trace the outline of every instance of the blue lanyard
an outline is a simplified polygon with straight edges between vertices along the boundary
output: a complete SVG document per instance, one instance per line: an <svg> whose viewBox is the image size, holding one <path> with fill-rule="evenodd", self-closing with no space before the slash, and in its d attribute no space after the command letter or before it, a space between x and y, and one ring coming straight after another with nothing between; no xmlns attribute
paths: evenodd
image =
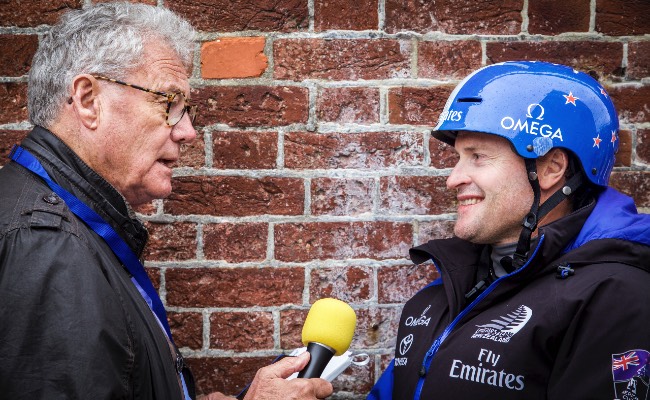
<svg viewBox="0 0 650 400"><path fill-rule="evenodd" d="M126 243L102 217L73 195L54 182L37 159L25 149L16 145L10 155L11 159L42 178L57 195L62 198L73 213L81 219L107 243L117 257L132 275L132 281L154 314L169 339L173 343L172 335L169 327L165 309L142 264L135 254ZM178 371L181 378L185 398L190 399L188 394L182 373Z"/></svg>

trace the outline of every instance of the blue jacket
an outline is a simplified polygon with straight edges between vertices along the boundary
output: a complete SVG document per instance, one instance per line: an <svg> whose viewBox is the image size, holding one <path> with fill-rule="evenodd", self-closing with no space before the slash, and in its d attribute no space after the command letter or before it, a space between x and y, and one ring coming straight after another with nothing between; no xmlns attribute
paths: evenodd
<svg viewBox="0 0 650 400"><path fill-rule="evenodd" d="M400 321L394 358L370 392L368 399L590 399L649 398L650 363L650 215L638 214L632 200L608 187L596 202L541 228L537 245L524 267L495 281L468 305L463 296L475 284L478 265L487 262L489 249L456 238L431 241L411 250L411 259L418 264L432 258L442 277L424 288L405 304Z"/></svg>

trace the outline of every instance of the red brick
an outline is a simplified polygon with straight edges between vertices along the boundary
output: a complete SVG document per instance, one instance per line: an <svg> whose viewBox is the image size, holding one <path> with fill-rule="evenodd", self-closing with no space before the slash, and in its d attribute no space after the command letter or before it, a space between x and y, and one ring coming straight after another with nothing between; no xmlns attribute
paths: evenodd
<svg viewBox="0 0 650 400"><path fill-rule="evenodd" d="M650 129L637 129L637 139L636 156L639 162L650 164Z"/></svg>
<svg viewBox="0 0 650 400"><path fill-rule="evenodd" d="M255 311L248 311L246 312L216 312L210 315L210 349L244 352L273 349L274 345L273 332L274 328L273 317L272 312Z"/></svg>
<svg viewBox="0 0 650 400"><path fill-rule="evenodd" d="M376 30L378 27L378 10L377 1L365 0L352 2L348 0L314 0L314 27L316 31L321 31L337 29L340 30Z"/></svg>
<svg viewBox="0 0 650 400"><path fill-rule="evenodd" d="M498 34L512 35L517 34L521 31L523 2L516 0L506 0L498 2L461 0L417 1L385 0L385 30L389 33L394 33L400 31L414 31L420 33L435 31L451 34Z"/></svg>
<svg viewBox="0 0 650 400"><path fill-rule="evenodd" d="M613 101L620 118L623 122L636 123L650 122L650 84L643 84L641 85L626 85L622 86L608 87L607 90Z"/></svg>
<svg viewBox="0 0 650 400"><path fill-rule="evenodd" d="M481 57L482 53L481 44L477 41L427 41L419 43L418 50L418 78L447 79L461 79L468 75L475 70L481 67Z"/></svg>
<svg viewBox="0 0 650 400"><path fill-rule="evenodd" d="M340 88L324 88L319 91L319 95L317 99L316 112L319 120L324 122L353 123L366 124L379 122L379 90L375 88L349 87L344 87Z"/></svg>
<svg viewBox="0 0 650 400"><path fill-rule="evenodd" d="M280 312L280 329L281 333L280 338L280 346L284 349L293 349L303 347L301 336L302 329L309 309L288 309Z"/></svg>
<svg viewBox="0 0 650 400"><path fill-rule="evenodd" d="M628 78L633 79L639 79L650 76L650 42L647 41L643 42L630 42L628 45L628 66L627 70Z"/></svg>
<svg viewBox="0 0 650 400"><path fill-rule="evenodd" d="M208 79L241 78L254 77L258 77L262 75L268 66L268 59L264 53L265 37L224 37L211 42L206 42L201 45L201 74L203 78Z"/></svg>
<svg viewBox="0 0 650 400"><path fill-rule="evenodd" d="M0 26L6 26L29 27L35 27L39 25L51 25L56 23L62 14L72 9L80 9L83 4L83 0L42 0L40 1L4 1L0 2Z"/></svg>
<svg viewBox="0 0 650 400"><path fill-rule="evenodd" d="M633 198L637 207L650 207L650 171L626 171L624 172L614 172L611 177L609 184L611 186Z"/></svg>
<svg viewBox="0 0 650 400"><path fill-rule="evenodd" d="M414 132L385 132L348 134L344 133L329 133L325 134L297 132L285 134L285 167L301 169L342 168L371 169L421 165L424 157L422 135Z"/></svg>
<svg viewBox="0 0 650 400"><path fill-rule="evenodd" d="M298 267L288 268L264 267L266 268L173 268L166 271L167 304L171 306L186 307L229 307L274 306L301 303L304 286L304 270Z"/></svg>
<svg viewBox="0 0 650 400"><path fill-rule="evenodd" d="M417 231L418 235L418 244L422 244L434 239L449 238L453 236L453 232L455 221L449 220L434 220L436 221L419 222Z"/></svg>
<svg viewBox="0 0 650 400"><path fill-rule="evenodd" d="M429 125L434 126L436 123L439 115L442 111L446 102L455 85L442 85L425 88L413 88L405 87L390 89L388 94L389 114L389 122L395 124Z"/></svg>
<svg viewBox="0 0 650 400"><path fill-rule="evenodd" d="M489 42L485 45L488 64L496 63L511 60L536 60L552 62L571 66L578 70L588 73L599 78L621 77L623 73L621 68L623 55L623 44L619 42L573 41L515 42Z"/></svg>
<svg viewBox="0 0 650 400"><path fill-rule="evenodd" d="M133 3L139 3L151 5L157 5L157 0L128 0L128 2ZM115 1L113 0L94 0L91 2L96 3L105 3Z"/></svg>
<svg viewBox="0 0 650 400"><path fill-rule="evenodd" d="M309 25L307 2L292 0L278 0L273 2L240 0L213 0L208 2L197 0L176 0L165 2L166 6L188 19L194 27L200 30L214 32L260 31L267 32L280 31L285 32L306 30Z"/></svg>
<svg viewBox="0 0 650 400"><path fill-rule="evenodd" d="M647 16L650 15L650 3L646 0L628 0L624 1L618 0L600 0L596 2L596 31L611 36L643 35L650 33L650 20Z"/></svg>
<svg viewBox="0 0 650 400"><path fill-rule="evenodd" d="M17 131L11 130L0 129L0 166L7 164L9 161L9 154L11 150L15 144L20 144L30 131L20 130Z"/></svg>
<svg viewBox="0 0 650 400"><path fill-rule="evenodd" d="M198 168L205 167L205 153L204 134L197 128L197 138L190 144L181 144L180 158L174 166L177 167L185 167Z"/></svg>
<svg viewBox="0 0 650 400"><path fill-rule="evenodd" d="M22 35L0 34L0 46L3 50L0 54L0 75L5 76L19 77L27 74L31 66L31 60L38 46L38 37L35 35Z"/></svg>
<svg viewBox="0 0 650 400"><path fill-rule="evenodd" d="M377 282L378 280L378 302L382 304L393 303L404 303L425 286L440 277L435 267L431 262L419 265L387 266L382 266L378 271Z"/></svg>
<svg viewBox="0 0 650 400"><path fill-rule="evenodd" d="M274 75L275 79L285 79L299 81L306 79L348 80L402 78L410 76L410 64L411 42L387 39L279 39L274 42L274 60L275 66Z"/></svg>
<svg viewBox="0 0 650 400"><path fill-rule="evenodd" d="M373 179L346 179L316 178L311 180L311 211L313 215L345 215L352 216L372 212L373 204L373 192L375 185Z"/></svg>
<svg viewBox="0 0 650 400"><path fill-rule="evenodd" d="M200 350L203 345L203 318L201 313L197 312L168 312L168 316L170 327L175 344L180 348L185 347L195 350Z"/></svg>
<svg viewBox="0 0 650 400"><path fill-rule="evenodd" d="M0 82L0 124L13 123L26 121L28 117L27 108L27 85L23 83L4 82Z"/></svg>
<svg viewBox="0 0 650 400"><path fill-rule="evenodd" d="M312 303L321 298L335 298L343 301L347 303L359 303L370 300L372 286L373 273L371 267L362 267L348 266L344 267L319 268L311 271L310 300Z"/></svg>
<svg viewBox="0 0 650 400"><path fill-rule="evenodd" d="M345 392L355 394L360 396L356 398L364 398L371 390L374 383L374 363L371 362L364 366L351 365L340 375L332 382L334 393L338 393ZM355 354L360 353L353 348L351 348L352 353Z"/></svg>
<svg viewBox="0 0 650 400"><path fill-rule="evenodd" d="M455 212L455 193L447 189L446 184L446 177L442 176L395 176L391 177L382 177L380 183L380 191L381 203L380 210L382 214L432 215Z"/></svg>
<svg viewBox="0 0 650 400"><path fill-rule="evenodd" d="M327 259L367 258L377 259L401 258L406 256L408 248L412 243L412 237L413 233L411 224L379 221L381 222L338 222L328 223L324 222L295 224L276 224L275 229L275 256L278 260L299 262L312 260Z"/></svg>
<svg viewBox="0 0 650 400"><path fill-rule="evenodd" d="M459 157L453 147L435 138L430 137L429 142L429 149L431 161L430 166L437 168L453 168L458 161Z"/></svg>
<svg viewBox="0 0 650 400"><path fill-rule="evenodd" d="M187 222L167 223L147 222L146 225L149 232L149 241L144 256L147 261L172 261L187 260L196 258L197 240L197 231L196 224Z"/></svg>
<svg viewBox="0 0 650 400"><path fill-rule="evenodd" d="M277 178L273 177L255 178L228 176L186 176L172 179L172 193L163 203L166 212L177 215L187 215L192 214L222 216L240 216L273 214L278 215L298 215L303 213L304 207L304 186L302 180L291 178Z"/></svg>
<svg viewBox="0 0 650 400"><path fill-rule="evenodd" d="M399 322L401 312L401 308L373 308L367 309L362 309L356 310L357 318L357 328L352 343L351 348L368 348L372 349L391 348L395 346L395 338Z"/></svg>
<svg viewBox="0 0 650 400"><path fill-rule="evenodd" d="M258 369L271 364L275 357L219 357L215 358L207 357L202 358L186 358L185 360L191 369L196 380L197 388L197 394L202 395L218 391L232 396L236 395L252 381Z"/></svg>
<svg viewBox="0 0 650 400"><path fill-rule="evenodd" d="M276 167L276 163L278 151L278 135L274 132L264 132L230 131L228 132L213 132L213 167L221 169L272 169Z"/></svg>
<svg viewBox="0 0 650 400"><path fill-rule="evenodd" d="M157 212L157 208L155 204L154 205L155 200L147 203L144 203L133 207L133 210L137 213L145 215L152 215L156 213Z"/></svg>
<svg viewBox="0 0 650 400"><path fill-rule="evenodd" d="M555 35L567 32L589 32L590 8L590 0L567 0L563 1L545 0L534 0L529 2L528 7L528 12L529 20L528 31L532 34Z"/></svg>
<svg viewBox="0 0 650 400"><path fill-rule="evenodd" d="M631 131L627 130L620 130L619 133L619 146L617 154L615 156L615 167L627 167L631 166L632 152L632 135Z"/></svg>
<svg viewBox="0 0 650 400"><path fill-rule="evenodd" d="M145 266L145 271L157 292L160 288L161 276L161 272L160 268L151 267Z"/></svg>
<svg viewBox="0 0 650 400"><path fill-rule="evenodd" d="M243 223L239 224L227 223L211 224L205 225L203 234L204 250L205 259L222 260L229 262L260 261L266 259L266 253L268 230L268 224L264 223Z"/></svg>
<svg viewBox="0 0 650 400"><path fill-rule="evenodd" d="M221 123L237 127L260 126L280 126L307 122L308 112L308 93L306 88L283 86L276 87L258 86L224 86L222 87L206 87L192 90L193 101L199 106L200 111L197 116L196 125L203 126L217 123Z"/></svg>

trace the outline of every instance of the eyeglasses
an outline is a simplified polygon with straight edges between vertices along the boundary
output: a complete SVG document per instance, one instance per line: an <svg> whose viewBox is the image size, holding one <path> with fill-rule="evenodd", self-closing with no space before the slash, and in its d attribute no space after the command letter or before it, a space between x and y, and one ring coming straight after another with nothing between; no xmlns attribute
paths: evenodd
<svg viewBox="0 0 650 400"><path fill-rule="evenodd" d="M166 116L166 124L171 127L177 124L187 112L191 122L193 125L197 111L197 106L189 103L184 94L180 92L174 93L169 93L152 90L136 85L99 75L91 75L97 79L109 81L115 83L157 95L166 97L167 101Z"/></svg>

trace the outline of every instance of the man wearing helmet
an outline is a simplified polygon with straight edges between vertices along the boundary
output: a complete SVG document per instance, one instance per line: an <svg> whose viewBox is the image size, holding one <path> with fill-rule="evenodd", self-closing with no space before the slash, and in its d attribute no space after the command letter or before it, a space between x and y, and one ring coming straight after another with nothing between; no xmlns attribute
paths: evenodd
<svg viewBox="0 0 650 400"><path fill-rule="evenodd" d="M561 65L538 62L508 62L484 67L464 79L451 94L432 136L454 146L460 158L447 180L447 187L457 193L458 215L452 239L434 240L410 250L410 256L416 264L432 259L442 276L421 290L405 304L399 324L395 357L368 396L374 399L648 399L650 379L650 215L638 215L632 200L607 186L618 145L618 118L612 103L603 87L589 76Z"/></svg>

